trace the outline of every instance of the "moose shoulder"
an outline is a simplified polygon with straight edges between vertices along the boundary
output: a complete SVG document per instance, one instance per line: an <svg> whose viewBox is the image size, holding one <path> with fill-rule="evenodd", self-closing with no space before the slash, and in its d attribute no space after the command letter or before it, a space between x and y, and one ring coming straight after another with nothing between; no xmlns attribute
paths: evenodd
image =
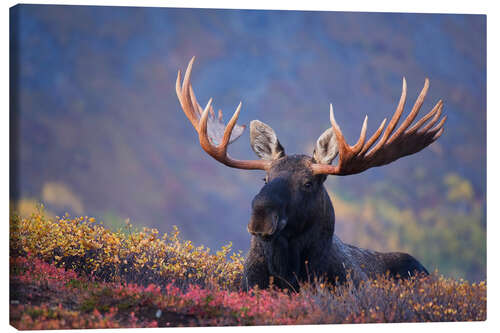
<svg viewBox="0 0 500 333"><path fill-rule="evenodd" d="M442 134L446 115L440 120L443 104L440 100L432 110L415 123L413 123L421 107L429 86L427 78L421 92L411 111L398 128L396 126L402 114L406 98L406 82L404 78L400 102L386 128L386 118L372 136L366 141L367 118L365 118L359 139L353 147L347 144L340 128L335 120L332 105L330 105L330 127L318 138L312 157L304 155L287 155L276 134L271 127L257 120L252 121L250 125L251 147L260 159L256 160L236 160L227 154L228 145L240 137L245 127L236 124L241 107L241 102L226 127L222 121L221 111L216 118L211 98L204 109L198 104L190 82L193 57L188 66L182 84L180 70L177 77L176 90L183 111L197 132L201 147L216 160L231 168L266 170L265 184L252 201L252 211L247 229L252 236L250 250L245 261L242 285L245 289L255 286L266 289L272 276L277 287L298 289L299 283L313 276L324 276L332 283L344 281L349 271L356 282L388 272L393 276L405 277L414 273L422 272L427 274L427 270L413 257L405 253L384 253L363 249L343 243L335 234L335 212L323 183L328 175L347 175L359 173L372 167L384 165L404 156L418 152L432 143ZM337 165L330 164L338 155Z"/></svg>

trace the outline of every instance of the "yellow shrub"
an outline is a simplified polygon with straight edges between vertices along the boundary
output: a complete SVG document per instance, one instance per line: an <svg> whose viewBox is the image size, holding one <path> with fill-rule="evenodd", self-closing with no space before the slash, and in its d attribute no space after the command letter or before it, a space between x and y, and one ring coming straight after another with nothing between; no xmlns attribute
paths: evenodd
<svg viewBox="0 0 500 333"><path fill-rule="evenodd" d="M94 218L84 217L72 218L68 216L52 218L45 217L41 211L25 218L15 216L11 217L11 252L37 257L49 262L53 262L59 266L73 269L107 281L125 281L143 284L154 283L162 284L175 281L177 285L184 286L191 284L231 289L238 285L243 267L243 260L240 253L231 253L231 243L223 247L214 254L202 246L195 247L190 241L184 241L179 238L179 231L175 226L173 231L160 237L156 229L144 228L140 231L132 231L132 225L125 231L112 232L96 222Z"/></svg>

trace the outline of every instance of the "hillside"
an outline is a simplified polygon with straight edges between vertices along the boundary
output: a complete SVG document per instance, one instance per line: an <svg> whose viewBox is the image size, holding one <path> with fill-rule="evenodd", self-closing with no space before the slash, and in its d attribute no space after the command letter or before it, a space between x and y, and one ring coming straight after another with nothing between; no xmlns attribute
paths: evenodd
<svg viewBox="0 0 500 333"><path fill-rule="evenodd" d="M436 272L427 277L415 276L401 283L383 276L376 280L368 280L356 288L349 279L346 285L334 287L312 277L310 282L301 285L301 290L297 293L274 289L242 291L237 287L242 268L240 255L231 254L230 245L212 254L209 250L178 239L178 231L160 236L156 230L146 229L139 231L132 226L119 232L112 232L96 223L95 219L86 217L47 218L40 212L28 218L13 217L11 221L10 246L10 324L19 329L52 329L181 326L309 324L386 322L456 321L486 320L486 282L472 283L445 278Z"/></svg>

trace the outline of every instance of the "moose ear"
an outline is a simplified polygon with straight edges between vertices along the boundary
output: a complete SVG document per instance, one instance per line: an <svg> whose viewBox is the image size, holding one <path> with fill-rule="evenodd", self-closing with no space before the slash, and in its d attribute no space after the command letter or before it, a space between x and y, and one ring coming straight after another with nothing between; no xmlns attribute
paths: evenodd
<svg viewBox="0 0 500 333"><path fill-rule="evenodd" d="M271 161L279 158L285 156L285 152L278 139L273 129L269 126L262 122L257 120L253 120L250 124L250 140L251 146L254 152L262 159Z"/></svg>
<svg viewBox="0 0 500 333"><path fill-rule="evenodd" d="M330 164L334 160L338 153L337 140L332 128L328 128L318 139L313 153L313 159L315 163L324 164Z"/></svg>

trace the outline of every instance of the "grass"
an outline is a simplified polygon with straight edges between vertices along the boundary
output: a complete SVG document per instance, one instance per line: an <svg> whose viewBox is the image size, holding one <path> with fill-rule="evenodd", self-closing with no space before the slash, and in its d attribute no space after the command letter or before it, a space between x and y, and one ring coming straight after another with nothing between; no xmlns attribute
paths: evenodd
<svg viewBox="0 0 500 333"><path fill-rule="evenodd" d="M299 294L275 289L242 291L238 288L242 272L243 260L240 254L232 253L230 244L213 253L208 249L180 239L178 229L160 237L155 229L134 230L130 224L125 230L112 232L87 217L47 218L40 212L25 218L12 216L10 239L11 254L10 265L10 322L17 329L48 329L83 328L234 325L309 324L388 322L464 321L486 320L486 282L473 283L439 276L436 272L427 277L416 276L404 281L396 281L384 275L356 286L349 280L345 285L334 287L318 279L302 284Z"/></svg>

